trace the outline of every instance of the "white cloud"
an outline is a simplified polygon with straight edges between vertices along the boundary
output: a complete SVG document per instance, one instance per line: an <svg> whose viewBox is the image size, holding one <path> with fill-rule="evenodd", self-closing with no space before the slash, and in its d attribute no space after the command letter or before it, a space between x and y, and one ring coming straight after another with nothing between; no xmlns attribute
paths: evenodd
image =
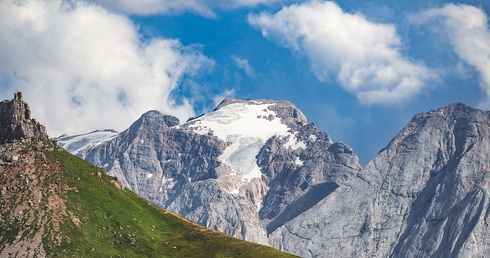
<svg viewBox="0 0 490 258"><path fill-rule="evenodd" d="M335 2L310 1L302 4L296 4L286 7L275 14L262 13L258 15L249 15L248 20L251 25L261 29L263 36L278 42L283 45L307 56L318 79L327 80L333 77L338 81L343 88L355 94L361 103L367 104L394 103L411 97L420 92L433 77L428 68L403 56L400 50L401 43L394 26L387 24L377 24L369 21L359 13L345 13Z"/></svg>
<svg viewBox="0 0 490 258"><path fill-rule="evenodd" d="M233 89L227 89L221 94L214 97L213 100L215 107L216 107L226 98L233 98L235 95L235 90Z"/></svg>
<svg viewBox="0 0 490 258"><path fill-rule="evenodd" d="M488 24L488 19L484 11L473 6L460 4L448 4L441 8L435 8L427 10L411 17L410 22L417 24L422 24L431 26L437 33L441 33L450 42L459 58L476 69L481 74L481 86L485 93L485 98L480 102L480 107L490 109L490 32Z"/></svg>
<svg viewBox="0 0 490 258"><path fill-rule="evenodd" d="M268 5L278 3L286 2L289 0L225 0L227 1L219 0L182 0L178 1L174 0L141 0L137 1L131 0L93 0L96 2L111 9L130 14L140 14L145 15L159 13L177 13L187 11L193 11L205 16L214 17L215 15L213 10L217 8L224 9L247 7L251 7L259 5Z"/></svg>
<svg viewBox="0 0 490 258"><path fill-rule="evenodd" d="M170 97L172 91L177 88L184 74L191 74L212 62L202 54L200 50L183 46L176 40L154 39L143 43L135 27L128 18L111 13L100 7L79 2L73 5L60 1L32 1L0 1L0 77L1 97L11 99L13 90L22 90L33 111L33 116L48 127L50 134L54 136L63 132L72 133L104 128L124 129L146 111L154 109L185 119L195 114L188 100L183 100L180 105Z"/></svg>
<svg viewBox="0 0 490 258"><path fill-rule="evenodd" d="M254 68L252 67L247 59L241 58L237 56L232 55L231 58L235 63L237 67L243 70L247 76L252 77L254 77L256 73Z"/></svg>

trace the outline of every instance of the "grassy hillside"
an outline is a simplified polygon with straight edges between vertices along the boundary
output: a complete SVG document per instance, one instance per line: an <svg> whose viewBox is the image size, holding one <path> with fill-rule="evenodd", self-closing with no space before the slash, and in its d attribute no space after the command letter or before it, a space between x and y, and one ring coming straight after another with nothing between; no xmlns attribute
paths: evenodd
<svg viewBox="0 0 490 258"><path fill-rule="evenodd" d="M236 239L193 223L180 216L157 207L127 189L122 189L118 182L106 175L104 171L62 150L53 143L46 142L17 147L20 158L11 164L0 166L0 184L2 188L0 203L0 257L37 257L47 256L52 257L292 257L274 249Z"/></svg>

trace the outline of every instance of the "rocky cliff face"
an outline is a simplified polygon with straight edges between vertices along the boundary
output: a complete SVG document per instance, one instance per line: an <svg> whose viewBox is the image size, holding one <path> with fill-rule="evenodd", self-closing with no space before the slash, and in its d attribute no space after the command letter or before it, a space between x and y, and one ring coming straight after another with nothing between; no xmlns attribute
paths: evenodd
<svg viewBox="0 0 490 258"><path fill-rule="evenodd" d="M13 100L5 100L0 103L0 165L9 164L16 161L19 158L18 151L23 145L22 143L27 143L32 141L49 139L49 137L44 126L31 117L31 112L28 104L23 99L21 92L16 92Z"/></svg>
<svg viewBox="0 0 490 258"><path fill-rule="evenodd" d="M85 150L81 154L94 164L105 167L109 174L117 176L136 192L159 205L175 211L195 221L237 237L269 245L305 257L481 257L490 252L488 220L489 209L490 133L490 114L461 104L455 104L415 116L412 120L365 168L361 168L352 149L342 142L332 143L327 134L319 132L313 124L308 124L302 113L288 102L235 100L227 99L213 112L179 125L175 118L165 116L153 111L148 113L115 139Z"/></svg>
<svg viewBox="0 0 490 258"><path fill-rule="evenodd" d="M490 146L490 114L461 104L454 104L447 107L417 115L391 142L380 154L355 176L349 178L316 206L279 228L270 235L271 244L284 250L293 250L296 254L307 257L315 256L340 257L483 257L490 252L488 223L489 201L488 173L490 166L490 160L488 153Z"/></svg>
<svg viewBox="0 0 490 258"><path fill-rule="evenodd" d="M490 210L489 200L490 142L490 113L475 109L462 104L454 104L416 116L366 168L359 176L376 187L372 205L371 234L377 233L379 241L371 246L374 252L395 257L403 256L422 257L430 256L437 257L483 257L490 252L488 218Z"/></svg>
<svg viewBox="0 0 490 258"><path fill-rule="evenodd" d="M31 118L31 112L28 104L23 100L22 93L20 92L14 94L14 99L9 101L7 100L0 102L0 144L24 140L30 140L38 138L48 138L48 136L45 127L35 120Z"/></svg>

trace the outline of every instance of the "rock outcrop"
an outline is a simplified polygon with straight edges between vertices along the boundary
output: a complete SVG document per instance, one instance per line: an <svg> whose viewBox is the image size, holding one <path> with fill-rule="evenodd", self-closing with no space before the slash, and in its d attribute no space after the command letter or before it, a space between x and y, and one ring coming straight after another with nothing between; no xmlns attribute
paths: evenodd
<svg viewBox="0 0 490 258"><path fill-rule="evenodd" d="M31 112L28 104L23 99L21 91L14 94L14 99L9 101L7 100L0 102L0 144L18 141L29 141L35 139L49 138L46 131L45 127L35 120L31 118Z"/></svg>

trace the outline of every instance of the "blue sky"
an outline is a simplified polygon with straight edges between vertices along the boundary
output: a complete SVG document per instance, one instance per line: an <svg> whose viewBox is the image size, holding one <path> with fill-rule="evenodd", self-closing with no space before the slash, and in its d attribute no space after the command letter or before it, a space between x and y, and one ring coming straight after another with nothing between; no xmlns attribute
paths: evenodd
<svg viewBox="0 0 490 258"><path fill-rule="evenodd" d="M457 102L488 110L490 106L490 33L488 20L490 2L481 0L454 1L284 1L278 0L184 1L156 0L134 1L125 0L59 1L6 1L0 3L0 97L10 99L14 91L22 90L33 111L33 115L45 125L52 136L67 133L71 134L106 128L125 129L145 111L155 109L177 116L182 120L212 110L223 97L288 100L302 110L306 117L334 140L349 144L364 164L374 157L416 114Z"/></svg>

